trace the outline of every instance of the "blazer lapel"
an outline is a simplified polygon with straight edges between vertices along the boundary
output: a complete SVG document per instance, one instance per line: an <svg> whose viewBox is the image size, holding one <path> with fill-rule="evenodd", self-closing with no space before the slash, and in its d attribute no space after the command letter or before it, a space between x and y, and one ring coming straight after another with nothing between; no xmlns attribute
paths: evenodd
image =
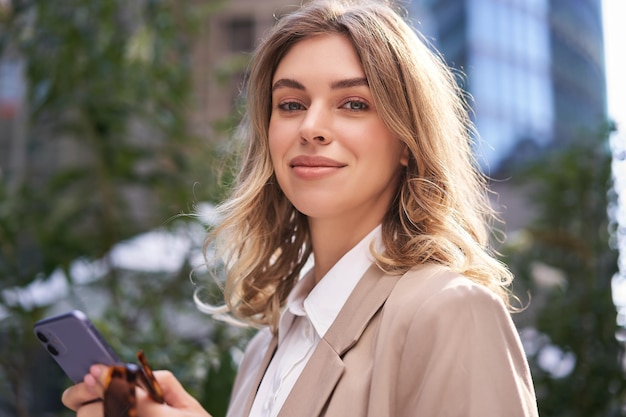
<svg viewBox="0 0 626 417"><path fill-rule="evenodd" d="M371 319L385 302L400 276L385 275L374 263L362 277L326 334L320 342L286 400L278 416L283 417L292 417L298 415L319 415L340 378L345 368L341 357L358 341Z"/></svg>
<svg viewBox="0 0 626 417"><path fill-rule="evenodd" d="M278 415L280 417L287 417L302 416L306 415L315 416L319 415L327 399L330 395L343 372L344 368L343 362L331 345L330 346L326 340L322 339L283 405Z"/></svg>
<svg viewBox="0 0 626 417"><path fill-rule="evenodd" d="M249 416L258 388L265 372L276 350L278 337L272 336L266 351L261 360L255 362L254 365L256 372L250 374L250 375L246 380L242 382L241 386L237 391L240 393L245 393L248 395L237 398L233 398L229 409L228 416Z"/></svg>

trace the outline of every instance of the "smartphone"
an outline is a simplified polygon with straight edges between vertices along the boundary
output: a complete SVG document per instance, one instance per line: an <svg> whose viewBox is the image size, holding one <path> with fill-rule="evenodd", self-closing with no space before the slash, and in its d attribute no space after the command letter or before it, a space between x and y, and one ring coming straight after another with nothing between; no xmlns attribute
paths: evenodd
<svg viewBox="0 0 626 417"><path fill-rule="evenodd" d="M108 366L121 364L118 356L84 313L78 310L68 312L38 321L34 326L34 332L37 338L74 383L81 382L93 364L103 364Z"/></svg>

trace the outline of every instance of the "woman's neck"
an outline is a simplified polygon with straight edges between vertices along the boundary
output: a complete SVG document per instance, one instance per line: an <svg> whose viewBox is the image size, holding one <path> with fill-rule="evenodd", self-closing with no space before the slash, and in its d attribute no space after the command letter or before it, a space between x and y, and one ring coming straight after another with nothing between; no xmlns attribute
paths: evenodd
<svg viewBox="0 0 626 417"><path fill-rule="evenodd" d="M349 251L380 223L354 223L322 221L317 221L314 219L309 219L309 224L314 257L315 261L314 271L314 278L316 283L320 281L333 266Z"/></svg>

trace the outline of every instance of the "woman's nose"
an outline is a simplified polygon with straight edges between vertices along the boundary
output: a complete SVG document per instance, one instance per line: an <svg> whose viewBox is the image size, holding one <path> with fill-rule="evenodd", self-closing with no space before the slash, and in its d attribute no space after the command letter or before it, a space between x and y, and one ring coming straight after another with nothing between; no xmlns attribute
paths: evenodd
<svg viewBox="0 0 626 417"><path fill-rule="evenodd" d="M301 141L322 144L329 144L332 140L332 133L330 128L331 124L331 112L321 106L315 105L311 105L306 111L300 129L300 135Z"/></svg>

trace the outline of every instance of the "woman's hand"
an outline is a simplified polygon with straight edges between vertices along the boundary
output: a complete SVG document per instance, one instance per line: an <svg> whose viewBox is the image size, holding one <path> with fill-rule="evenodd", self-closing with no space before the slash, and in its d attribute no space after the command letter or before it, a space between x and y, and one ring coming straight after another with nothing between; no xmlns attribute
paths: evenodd
<svg viewBox="0 0 626 417"><path fill-rule="evenodd" d="M211 417L193 397L188 394L171 372L167 371L155 371L154 375L163 391L165 404L158 404L151 399L143 389L137 387L137 409L139 417L157 417L162 416L173 417L177 416L194 417ZM109 368L101 365L95 365L90 368L90 373L84 377L84 381L69 388L63 394L62 400L65 406L77 412L77 417L96 417L103 416L103 404L101 400L104 396L104 381Z"/></svg>

